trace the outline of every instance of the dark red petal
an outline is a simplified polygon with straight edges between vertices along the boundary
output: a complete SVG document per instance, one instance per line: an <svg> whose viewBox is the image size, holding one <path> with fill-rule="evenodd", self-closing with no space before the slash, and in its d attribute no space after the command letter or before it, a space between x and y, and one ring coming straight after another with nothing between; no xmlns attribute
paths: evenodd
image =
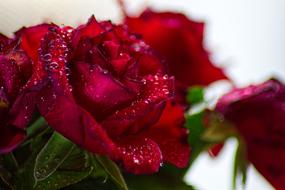
<svg viewBox="0 0 285 190"><path fill-rule="evenodd" d="M28 57L23 50L22 50L13 49L7 52L6 51L5 57L12 62L13 62L17 65L19 72L19 77L23 78L20 80L23 80L22 83L26 82L31 76L32 74L32 63L30 59Z"/></svg>
<svg viewBox="0 0 285 190"><path fill-rule="evenodd" d="M125 86L119 81L114 78L108 71L101 69L98 65L91 66L86 63L77 63L76 66L75 73L73 73L73 76L79 76L73 79L75 84L74 93L77 97L77 101L94 115L98 120L102 120L106 114L114 112L118 109L127 104L135 99L137 94L130 89Z"/></svg>
<svg viewBox="0 0 285 190"><path fill-rule="evenodd" d="M119 76L120 76L126 72L126 70L128 67L130 63L129 61L131 60L130 56L128 54L120 53L120 55L116 58L112 60L111 59L111 63L114 69Z"/></svg>
<svg viewBox="0 0 285 190"><path fill-rule="evenodd" d="M37 100L37 92L28 92L26 93L22 93L18 96L17 97L15 101L11 107L9 111L9 124L16 126L19 128L26 128L32 118L33 114L35 111Z"/></svg>
<svg viewBox="0 0 285 190"><path fill-rule="evenodd" d="M52 127L66 137L88 150L96 153L107 154L112 158L116 158L116 148L113 143L106 133L90 114L80 107L73 98L66 73L66 64L69 51L62 35L62 30L58 28L54 28L49 31L41 45L41 59L48 74L49 80L49 84L41 91L39 104L38 106L41 114L42 114L49 124ZM49 55L49 59L45 59L47 54Z"/></svg>
<svg viewBox="0 0 285 190"><path fill-rule="evenodd" d="M9 106L10 102L9 101L6 93L5 92L3 87L1 88L0 89L0 121L4 122L7 118L7 113Z"/></svg>
<svg viewBox="0 0 285 190"><path fill-rule="evenodd" d="M120 153L122 154L122 158L123 166L128 172L136 174L149 174L154 173L158 171L160 166L162 163L162 156L159 147L155 142L151 140L146 138L134 137L126 137L123 139L118 140Z"/></svg>
<svg viewBox="0 0 285 190"><path fill-rule="evenodd" d="M32 89L38 89L42 88L45 82L46 75L47 75L42 64L42 61L39 60L39 55L40 45L42 40L49 30L49 28L56 27L55 25L51 24L42 24L38 25L26 28L25 27L15 33L16 37L20 39L21 41L21 47L30 58L32 59L33 63L32 75L26 84L23 88L23 92L24 91Z"/></svg>
<svg viewBox="0 0 285 190"><path fill-rule="evenodd" d="M190 148L187 141L188 134L186 129L183 128L184 122L184 111L183 107L175 104L169 101L166 106L158 123L146 130L143 135L144 136L151 139L156 142L159 146L163 156L163 160L172 164L180 168L186 167L188 165L190 153Z"/></svg>
<svg viewBox="0 0 285 190"><path fill-rule="evenodd" d="M166 69L166 67L164 63L163 65L160 59L159 60L156 56L149 54L151 55L144 54L146 55L142 55L139 59L138 66L138 73L140 76L153 75L154 75L161 72L164 73L165 73Z"/></svg>
<svg viewBox="0 0 285 190"><path fill-rule="evenodd" d="M119 49L120 45L119 44L112 41L106 41L102 43L104 44L103 45L104 49L106 52L109 58L110 57L112 59L116 58L117 57L119 53Z"/></svg>
<svg viewBox="0 0 285 190"><path fill-rule="evenodd" d="M9 42L9 38L4 35L0 33L0 52L1 52L3 47Z"/></svg>
<svg viewBox="0 0 285 190"><path fill-rule="evenodd" d="M244 140L246 145L248 159L263 176L277 189L283 190L285 186L285 166L283 162L285 158L285 137L285 112L284 108L285 98L285 85L276 80L270 80L259 85L252 85L248 87L240 89L236 89L222 97L218 102L216 109L219 112L236 127L239 133Z"/></svg>
<svg viewBox="0 0 285 190"><path fill-rule="evenodd" d="M80 26L75 30L74 36L72 41L72 45L75 49L80 41L81 40L85 38L93 38L97 36L99 34L103 32L103 30L100 25L96 20L94 16L91 16L87 24Z"/></svg>
<svg viewBox="0 0 285 190"><path fill-rule="evenodd" d="M90 114L79 106L73 100L61 95L55 95L51 90L47 90L44 92L44 99L39 105L39 109L41 113L49 124L53 128L67 138L89 151L96 153L109 155L112 158L116 158L116 148L112 140L108 137L106 133Z"/></svg>
<svg viewBox="0 0 285 190"><path fill-rule="evenodd" d="M0 142L0 154L8 153L12 151L14 149L24 140L25 136L25 131L21 129L17 128L13 126L7 125L1 125L0 128L0 137L1 135Z"/></svg>
<svg viewBox="0 0 285 190"><path fill-rule="evenodd" d="M0 43L2 43L8 40L9 38L4 35L0 33Z"/></svg>
<svg viewBox="0 0 285 190"><path fill-rule="evenodd" d="M39 25L38 25L26 28L22 28L22 29L16 32L16 36L21 39L21 47L28 55L28 56L32 58L35 63L38 59L38 50L40 46L40 42L41 40L48 31L49 28L54 25L46 24L41 24Z"/></svg>
<svg viewBox="0 0 285 190"><path fill-rule="evenodd" d="M115 136L121 135L125 132L131 133L135 133L139 131L139 130L148 126L155 123L158 119L164 106L163 101L171 96L173 85L173 79L168 77L167 75L163 76L157 75L149 75L142 80L144 84L141 91L142 93L139 99L135 101L129 106L123 109L117 111L112 115L105 119L101 124L106 128L110 135ZM155 115L157 117L151 117ZM120 126L115 128L114 126Z"/></svg>
<svg viewBox="0 0 285 190"><path fill-rule="evenodd" d="M223 71L213 65L210 60L208 54L203 45L204 27L203 23L195 22L189 19L184 15L178 13L166 12L155 12L147 10L139 17L129 17L125 18L125 22L131 30L142 35L147 44L148 44L164 57L169 66L169 72L175 76L177 81L185 85L184 88L193 85L206 85L214 81L221 79L227 79Z"/></svg>
<svg viewBox="0 0 285 190"><path fill-rule="evenodd" d="M16 63L15 63L0 55L0 86L2 86L5 90L9 98L13 99L18 92L18 91L23 81L22 80L19 75L19 72Z"/></svg>
<svg viewBox="0 0 285 190"><path fill-rule="evenodd" d="M285 89L284 85L280 82L274 79L265 82L260 85L251 85L247 87L238 89L235 89L221 97L218 102L216 106L216 110L224 114L231 115L231 111L235 110L236 109L240 109L248 102L254 105L259 105L261 102L266 105L269 105L279 101L285 101L285 100L284 96L282 96L285 90Z"/></svg>

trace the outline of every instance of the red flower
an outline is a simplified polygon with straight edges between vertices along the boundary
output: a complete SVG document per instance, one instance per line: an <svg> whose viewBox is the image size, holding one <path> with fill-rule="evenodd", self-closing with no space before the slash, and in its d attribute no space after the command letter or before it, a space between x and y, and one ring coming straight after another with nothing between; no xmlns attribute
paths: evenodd
<svg viewBox="0 0 285 190"><path fill-rule="evenodd" d="M25 136L25 132L24 128L27 126L31 119L33 113L35 109L36 99L35 93L31 92L27 93L23 93L24 86L31 76L32 70L32 62L19 44L20 40L19 36L22 35L31 30L38 29L39 26L36 26L29 29L22 29L14 39L10 39L1 34L0 37L0 132L1 136L0 141L0 153L6 153L12 151L19 144L24 140ZM35 35L33 31L31 35Z"/></svg>
<svg viewBox="0 0 285 190"><path fill-rule="evenodd" d="M285 103L285 86L277 80L270 80L262 84L254 86L254 85L241 89L237 89L223 96L219 101L217 105L216 110L223 114L225 118L233 123L237 128L247 145L247 153L248 159L265 178L278 190L285 190L285 165L283 161L285 158L285 111L284 107Z"/></svg>
<svg viewBox="0 0 285 190"><path fill-rule="evenodd" d="M206 85L214 81L228 78L224 75L223 71L213 65L210 60L208 54L203 45L204 24L202 23L192 21L182 14L169 12L163 12L159 13L147 10L138 17L126 17L125 22L131 30L142 35L143 39L162 56L163 56L168 64L170 72L175 77L177 92L177 98L180 102L185 103L186 90L189 86L196 85Z"/></svg>
<svg viewBox="0 0 285 190"><path fill-rule="evenodd" d="M90 151L96 153L109 155L113 159L122 164L127 171L139 174L156 172L163 160L171 163L179 167L185 167L188 162L190 150L185 139L186 131L182 128L183 122L183 110L178 113L177 117L171 119L165 116L173 109L181 109L169 105L165 107L166 102L173 96L174 79L167 74L165 65L155 56L150 48L140 39L136 35L129 33L125 26L116 26L108 22L98 22L92 16L88 23L75 29L69 27L61 28L51 24L46 30L45 25L40 26L37 35L32 36L27 32L21 35L21 46L33 61L33 72L25 86L23 92L27 97L31 92L36 93L37 105L40 112L45 118L50 126L77 144ZM174 124L165 126L164 119L168 119ZM176 149L169 149L170 144ZM161 129L159 134L157 129ZM30 27L29 31L33 31Z"/></svg>

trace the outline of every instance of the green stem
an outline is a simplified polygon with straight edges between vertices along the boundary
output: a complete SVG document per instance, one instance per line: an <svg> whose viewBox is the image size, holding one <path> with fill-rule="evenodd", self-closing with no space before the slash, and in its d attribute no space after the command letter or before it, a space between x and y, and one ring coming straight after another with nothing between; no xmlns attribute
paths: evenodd
<svg viewBox="0 0 285 190"><path fill-rule="evenodd" d="M39 117L38 119L27 128L27 137L25 141L21 146L24 146L30 142L31 142L32 139L36 136L44 131L45 131L46 128L44 127L48 124L47 123L43 117Z"/></svg>

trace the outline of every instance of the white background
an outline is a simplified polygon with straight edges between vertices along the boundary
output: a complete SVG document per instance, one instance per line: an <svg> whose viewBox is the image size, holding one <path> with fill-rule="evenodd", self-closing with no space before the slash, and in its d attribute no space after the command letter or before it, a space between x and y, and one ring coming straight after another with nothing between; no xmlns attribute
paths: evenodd
<svg viewBox="0 0 285 190"><path fill-rule="evenodd" d="M276 76L285 80L285 0L147 0L127 0L128 10L134 13L138 10L142 9L148 5L163 10L173 10L182 11L189 16L198 20L202 20L207 23L206 32L206 46L211 50L213 59L217 64L226 68L226 72L234 81L237 85L241 86L262 81L272 76ZM67 24L75 26L80 23L85 22L92 13L99 19L111 19L118 22L121 14L114 0L13 0L0 0L0 31L7 35L11 35L13 31L24 25L36 24L45 21L51 21L60 24ZM198 190L231 190L231 177L233 154L235 146L235 141L231 140L227 144L222 153L216 160L211 159L207 154L202 155L185 179L200 188ZM251 167L249 171L248 183L245 190L271 190L270 185Z"/></svg>

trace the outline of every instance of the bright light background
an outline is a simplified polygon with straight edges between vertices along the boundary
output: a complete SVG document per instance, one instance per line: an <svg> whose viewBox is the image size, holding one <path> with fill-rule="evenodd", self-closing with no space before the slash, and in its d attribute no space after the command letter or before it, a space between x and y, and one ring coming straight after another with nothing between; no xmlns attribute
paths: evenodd
<svg viewBox="0 0 285 190"><path fill-rule="evenodd" d="M128 10L133 13L144 8L148 5L160 10L174 10L181 11L193 18L207 22L206 31L206 44L208 48L212 53L212 59L219 65L225 67L227 72L236 84L241 86L262 81L272 76L276 76L284 80L285 76L285 0L126 0ZM39 23L45 21L51 21L57 24L76 25L86 21L92 13L99 19L110 19L114 21L119 21L121 15L115 0L8 0L0 0L0 32L10 35L16 30L24 25L30 25ZM233 154L236 145L234 140L230 140L226 145L221 155L215 160L211 159L207 154L202 155L193 167L186 177L187 181L199 187L199 190L231 190L231 182ZM270 190L273 188L251 167L249 170L248 183L245 190Z"/></svg>

